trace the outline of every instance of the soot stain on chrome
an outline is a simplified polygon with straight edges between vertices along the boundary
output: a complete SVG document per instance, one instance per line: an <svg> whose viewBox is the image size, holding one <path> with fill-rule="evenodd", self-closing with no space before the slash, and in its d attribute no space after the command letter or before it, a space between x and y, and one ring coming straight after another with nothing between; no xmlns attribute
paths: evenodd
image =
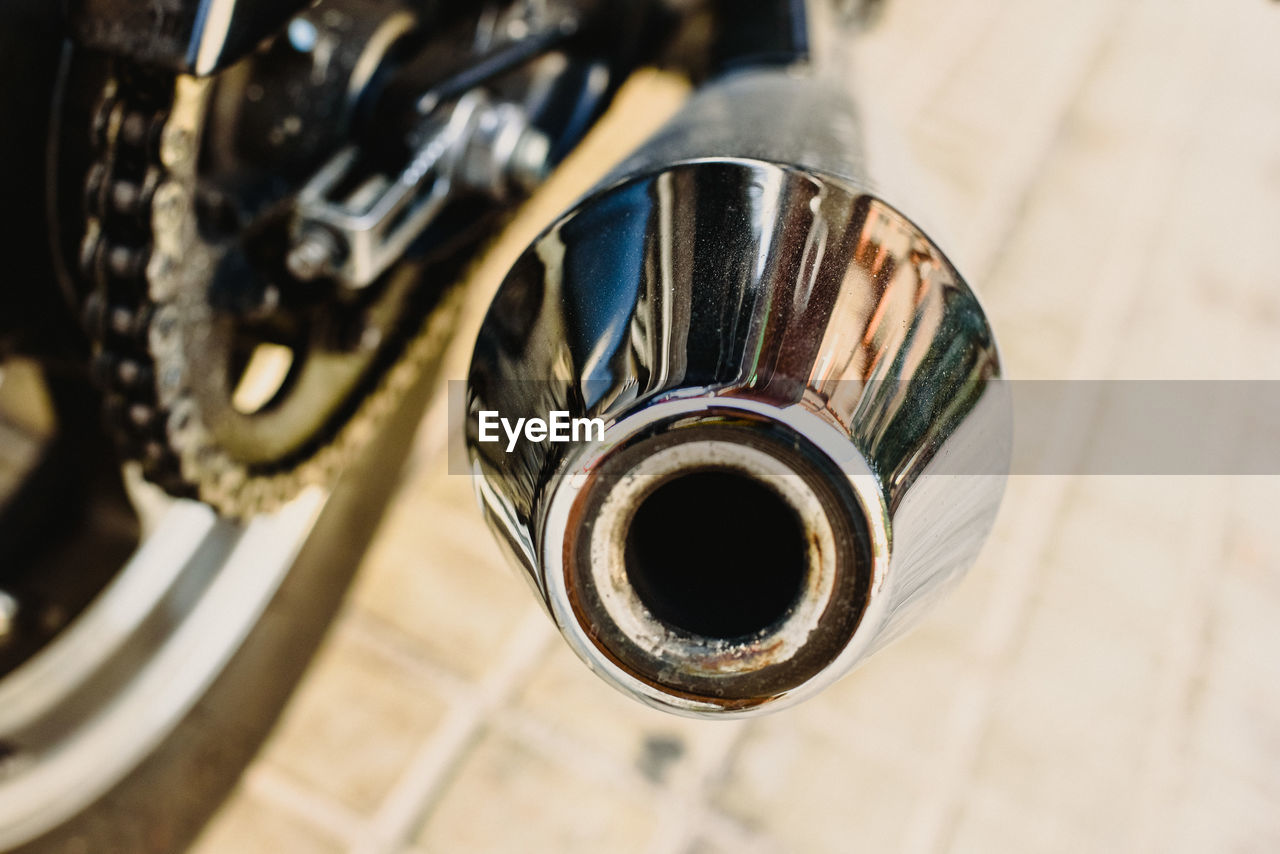
<svg viewBox="0 0 1280 854"><path fill-rule="evenodd" d="M682 418L608 457L598 469L575 508L579 534L566 542L566 587L574 611L599 651L634 677L699 702L740 709L766 703L800 685L827 667L845 646L861 619L869 587L870 552L863 519L852 496L838 494L839 475L817 463L803 438L772 434L774 429L751 418L712 416L710 422ZM639 635L620 626L606 601L617 604L618 590L601 589L601 575L626 581L636 573L624 567L595 567L591 545L606 502L618 487L628 487L636 469L672 447L686 448L715 441L729 448L729 459L759 454L787 462L788 475L780 475L813 490L818 502L808 523L789 505L781 519L795 519L794 544L806 551L805 564L794 577L795 587L773 620L736 635L737 626L720 635L694 631L655 616ZM694 472L681 470L670 478L652 477L620 526L623 538L628 540L639 508L666 485L702 472L724 473L774 497L780 487L756 480L732 462L719 466L698 466ZM826 589L819 589L813 559L818 523L831 526L826 547L834 575ZM807 599L817 611L805 628L794 625L796 608ZM743 525L711 532L720 536L740 536ZM644 602L644 594L634 588L621 593ZM787 504L782 497L769 498L774 507ZM702 628L715 627L717 615L700 614L713 621Z"/></svg>

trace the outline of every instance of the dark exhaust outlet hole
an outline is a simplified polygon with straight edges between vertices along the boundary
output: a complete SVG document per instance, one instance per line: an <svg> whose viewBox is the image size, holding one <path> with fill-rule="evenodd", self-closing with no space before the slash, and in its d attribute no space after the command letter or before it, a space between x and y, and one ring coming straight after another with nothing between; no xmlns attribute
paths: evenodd
<svg viewBox="0 0 1280 854"><path fill-rule="evenodd" d="M795 510L770 487L756 479L728 470L699 470L670 479L645 497L635 512L626 536L625 559L627 576L640 599L656 618L667 624L704 637L727 639L753 634L779 621L798 598L806 577L808 550L803 526Z"/></svg>

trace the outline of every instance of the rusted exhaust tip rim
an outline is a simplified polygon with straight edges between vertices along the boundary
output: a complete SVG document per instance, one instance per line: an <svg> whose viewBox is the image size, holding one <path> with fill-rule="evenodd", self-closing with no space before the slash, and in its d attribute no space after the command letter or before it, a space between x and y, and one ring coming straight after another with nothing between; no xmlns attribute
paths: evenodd
<svg viewBox="0 0 1280 854"><path fill-rule="evenodd" d="M666 425L618 445L593 470L575 502L582 534L565 542L564 579L573 614L597 650L615 667L670 696L729 710L761 705L809 681L834 661L849 643L867 604L871 563L865 521L842 473L823 460L804 439L774 421L709 416Z"/></svg>

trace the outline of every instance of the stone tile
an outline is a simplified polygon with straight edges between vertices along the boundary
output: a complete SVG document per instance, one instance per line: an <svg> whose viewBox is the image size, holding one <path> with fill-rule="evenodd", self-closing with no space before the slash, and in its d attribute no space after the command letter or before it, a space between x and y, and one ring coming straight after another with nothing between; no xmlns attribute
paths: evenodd
<svg viewBox="0 0 1280 854"><path fill-rule="evenodd" d="M468 755L438 803L432 808L414 842L424 851L508 854L517 851L527 854L565 854L607 852L614 854L643 851L659 818L652 806L633 790L615 787L611 781L584 777L505 735L486 734Z"/></svg>
<svg viewBox="0 0 1280 854"><path fill-rule="evenodd" d="M978 44L974 45L910 126L911 151L937 175L937 216L956 233L947 250L970 275L983 275L993 253L1013 223L1028 183L1042 178L1039 165L1100 44L1112 27L1118 11L1116 4L1093 2L1079 4L1069 20L1056 15L1042 3L1007 4ZM1051 25L1056 37L1048 42L1035 36Z"/></svg>
<svg viewBox="0 0 1280 854"><path fill-rule="evenodd" d="M946 747L946 727L952 708L976 673L974 662L958 653L954 646L939 638L938 633L922 629L912 632L867 660L863 665L818 696L787 713L803 718L812 710L827 722L840 725L841 732L830 735L867 745L878 754L902 757L900 761L927 769L930 758Z"/></svg>
<svg viewBox="0 0 1280 854"><path fill-rule="evenodd" d="M1079 840L1074 831L1058 827L986 793L975 792L966 800L960 817L944 850L950 854L987 854L1004 851L1028 854L1074 853L1081 851Z"/></svg>
<svg viewBox="0 0 1280 854"><path fill-rule="evenodd" d="M730 844L717 839L704 836L700 836L693 842L683 854L732 854L736 849Z"/></svg>
<svg viewBox="0 0 1280 854"><path fill-rule="evenodd" d="M402 773L416 750L443 718L447 703L405 662L373 642L340 627L325 644L265 748L265 762L307 788L330 797L358 812L371 815Z"/></svg>
<svg viewBox="0 0 1280 854"><path fill-rule="evenodd" d="M1205 532L1186 524L1187 517L1208 519L1213 514L1209 503L1217 499L1203 479L1113 476L1079 478L1073 484L1045 551L1045 566L1035 594L1041 608L1063 612L1077 634L1103 634L1119 644L1144 646L1156 655L1179 612L1179 604L1189 595L1204 567L1198 562L1197 541Z"/></svg>
<svg viewBox="0 0 1280 854"><path fill-rule="evenodd" d="M1227 495L1229 506L1225 547L1228 567L1234 576L1255 586L1262 595L1273 601L1280 601L1280 572L1275 571L1280 565L1280 527L1276 523L1276 508L1280 506L1280 477L1249 477L1233 479Z"/></svg>
<svg viewBox="0 0 1280 854"><path fill-rule="evenodd" d="M893 764L824 735L820 730L796 724L803 719L789 711L755 721L731 766L726 780L714 799L716 806L752 831L765 834L789 851L817 854L830 852L902 850L909 834L912 811L925 783Z"/></svg>
<svg viewBox="0 0 1280 854"><path fill-rule="evenodd" d="M415 479L396 501L361 570L351 597L355 608L394 627L419 645L423 653L447 668L472 678L479 678L492 663L521 616L535 606L528 587L505 561L480 515L467 476L445 474L442 465L433 465L430 478Z"/></svg>
<svg viewBox="0 0 1280 854"><path fill-rule="evenodd" d="M232 794L190 849L190 854L282 854L339 854L346 849L339 841L328 836L311 824L293 816L258 798L241 787Z"/></svg>
<svg viewBox="0 0 1280 854"><path fill-rule="evenodd" d="M1095 844L1114 844L1128 826L1141 773L1144 726L1156 712L1154 701L1159 675L1155 657L1141 642L1120 633L1106 635L1078 630L1077 622L1061 610L1037 609L1005 680L999 680L973 773L973 783L1006 799L1022 811L1055 817L1059 822L1078 829Z"/></svg>
<svg viewBox="0 0 1280 854"><path fill-rule="evenodd" d="M853 57L858 79L874 79L876 84L859 93L863 101L873 104L899 124L904 124L917 117L921 107L961 68L968 54L984 35L992 30L1005 4L1000 0L960 0L941 6L928 0L896 0L883 4L882 19L863 35ZM912 33L912 47L931 58L929 62L901 62L903 33ZM898 72L891 75L878 74L879 69L893 66Z"/></svg>
<svg viewBox="0 0 1280 854"><path fill-rule="evenodd" d="M1194 761L1213 764L1243 783L1268 791L1273 802L1280 802L1280 717L1280 599L1251 584L1228 575L1217 582L1217 598L1205 641L1207 646L1203 672L1192 674L1194 688L1191 712L1191 750Z"/></svg>
<svg viewBox="0 0 1280 854"><path fill-rule="evenodd" d="M759 835L743 833L735 828L731 833L718 833L714 831L700 833L680 854L775 854L787 849L775 841Z"/></svg>
<svg viewBox="0 0 1280 854"><path fill-rule="evenodd" d="M617 764L629 767L640 777L652 783L678 785L685 782L702 767L726 734L726 722L691 720L651 709L611 688L585 666L563 642L557 642L517 701L517 705L588 749L607 756Z"/></svg>
<svg viewBox="0 0 1280 854"><path fill-rule="evenodd" d="M1188 778L1181 802L1166 815L1159 850L1177 854L1201 854L1205 852L1272 852L1280 850L1280 811L1276 807L1278 795L1274 788L1268 792L1261 792L1212 767L1199 767Z"/></svg>

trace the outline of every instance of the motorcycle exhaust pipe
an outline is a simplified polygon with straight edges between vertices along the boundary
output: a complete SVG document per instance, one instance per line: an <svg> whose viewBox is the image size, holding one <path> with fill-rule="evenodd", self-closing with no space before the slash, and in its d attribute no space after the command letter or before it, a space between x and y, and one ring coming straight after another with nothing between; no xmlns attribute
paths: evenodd
<svg viewBox="0 0 1280 854"><path fill-rule="evenodd" d="M745 714L791 704L814 694L900 631L928 600L970 566L994 518L1007 472L1012 421L992 332L979 303L953 266L926 235L871 187L850 95L838 83L775 68L741 71L703 87L673 121L533 243L503 282L481 330L470 370L467 403L467 447L487 520L512 551L575 652L611 684L652 705L688 715ZM597 419L598 430L516 444L482 440L481 415Z"/></svg>

